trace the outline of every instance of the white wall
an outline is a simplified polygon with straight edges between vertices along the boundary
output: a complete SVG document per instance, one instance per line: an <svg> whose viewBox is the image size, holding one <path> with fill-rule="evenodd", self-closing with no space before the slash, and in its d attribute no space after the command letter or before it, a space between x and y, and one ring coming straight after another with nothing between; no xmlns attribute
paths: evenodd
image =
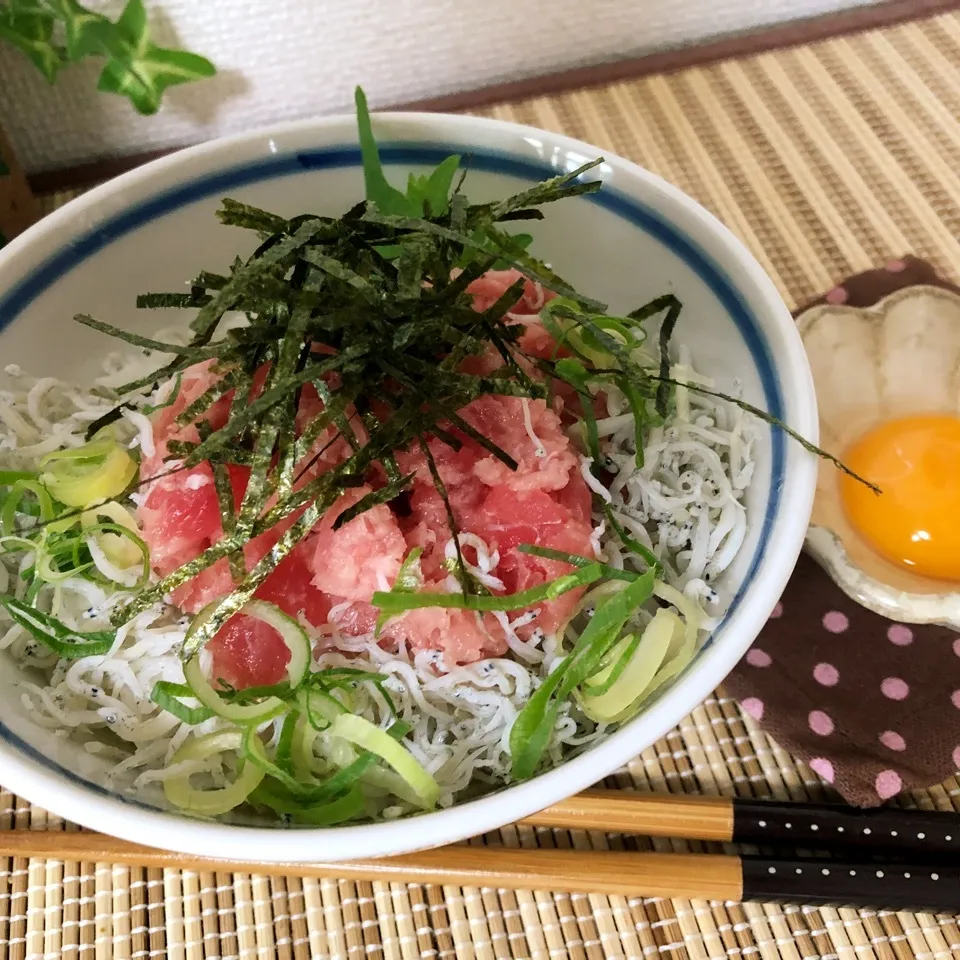
<svg viewBox="0 0 960 960"><path fill-rule="evenodd" d="M147 0L158 44L178 43L210 57L220 68L220 76L197 85L174 90L159 116L142 118L117 97L95 94L96 72L79 67L65 73L53 89L15 52L0 46L0 121L26 169L33 170L200 140L280 120L349 110L353 86L360 81L374 105L401 102L636 54L787 19L812 16L864 3L869 0ZM121 0L91 0L91 6L115 13Z"/></svg>

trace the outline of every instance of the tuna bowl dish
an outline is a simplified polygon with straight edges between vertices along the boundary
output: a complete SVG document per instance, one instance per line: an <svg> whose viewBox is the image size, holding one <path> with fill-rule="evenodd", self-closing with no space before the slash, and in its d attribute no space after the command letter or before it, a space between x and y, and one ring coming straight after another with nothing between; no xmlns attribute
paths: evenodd
<svg viewBox="0 0 960 960"><path fill-rule="evenodd" d="M566 277L537 243L557 210L604 190L601 159L592 159L509 194L473 200L471 155L453 154L402 182L383 161L361 91L356 119L364 187L329 215L311 212L309 197L280 212L222 193L217 216L234 252L226 261L198 264L173 291L142 290L135 305L151 322L84 311L72 319L99 343L98 372L84 377L50 376L9 361L0 395L0 647L18 667L13 694L32 722L81 758L80 775L128 802L231 823L335 827L387 822L470 802L547 773L603 744L677 685L737 596L717 586L757 547L746 501L772 441L796 447L811 478L806 440L745 398L738 378L719 383L691 358L684 290L674 283L615 311Z"/></svg>

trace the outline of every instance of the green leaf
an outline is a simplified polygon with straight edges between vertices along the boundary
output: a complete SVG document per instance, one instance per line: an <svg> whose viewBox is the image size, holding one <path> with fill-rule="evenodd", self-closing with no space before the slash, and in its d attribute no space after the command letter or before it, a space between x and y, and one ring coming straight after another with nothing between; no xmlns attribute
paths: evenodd
<svg viewBox="0 0 960 960"><path fill-rule="evenodd" d="M460 155L451 155L443 160L428 178L426 195L425 199L431 203L431 216L438 216L446 213L453 179L460 166Z"/></svg>
<svg viewBox="0 0 960 960"><path fill-rule="evenodd" d="M364 177L366 196L383 214L406 216L410 215L410 206L407 197L400 191L390 185L386 179L381 162L378 148L373 132L367 101L363 89L357 86L355 93L358 129Z"/></svg>
<svg viewBox="0 0 960 960"><path fill-rule="evenodd" d="M46 0L45 4L63 25L66 57L69 62L76 62L92 54L103 52L105 38L109 32L115 29L114 24L102 15L87 9L75 0Z"/></svg>
<svg viewBox="0 0 960 960"><path fill-rule="evenodd" d="M156 47L151 44L141 57L125 59L113 59L106 65L98 83L98 89L103 92L111 92L127 97L139 112L146 115L155 113L159 108L164 91L171 86L190 82L211 76L216 72L214 65L199 55Z"/></svg>
<svg viewBox="0 0 960 960"><path fill-rule="evenodd" d="M166 87L212 76L216 69L208 60L195 54L161 48L150 41L146 8L142 0L129 0L116 24L74 0L13 0L9 5L0 6L0 40L6 40L26 54L50 83L54 82L63 65L94 56L103 57L107 61L101 74L98 86L101 91L118 93L128 98L141 113L156 112ZM61 47L53 38L57 23L62 26L65 46Z"/></svg>
<svg viewBox="0 0 960 960"><path fill-rule="evenodd" d="M460 156L452 155L442 161L431 174L418 176L410 173L407 195L411 215L436 217L444 215L448 209L450 191L453 180L460 163Z"/></svg>
<svg viewBox="0 0 960 960"><path fill-rule="evenodd" d="M118 32L128 43L132 44L138 54L143 55L149 46L147 11L142 0L129 0L115 26Z"/></svg>
<svg viewBox="0 0 960 960"><path fill-rule="evenodd" d="M471 236L473 242L479 244L490 238L502 249L514 256L523 255L533 242L533 236L529 234L511 234L501 231L497 231L492 227L480 227L475 230ZM475 254L474 250L466 250L457 267L463 268L474 258ZM508 269L511 265L510 261L500 258L492 265L491 269L498 270Z"/></svg>
<svg viewBox="0 0 960 960"><path fill-rule="evenodd" d="M60 69L66 63L64 50L53 42L54 17L39 4L30 0L22 0L12 7L0 7L0 40L6 40L26 55L50 83L54 82Z"/></svg>
<svg viewBox="0 0 960 960"><path fill-rule="evenodd" d="M357 86L355 94L358 129L364 175L366 198L385 214L412 217L428 216L433 217L442 216L448 210L451 187L461 159L458 155L452 155L443 160L429 175L409 174L406 194L402 192L387 182L380 158L379 151L373 132L370 114L363 89ZM387 259L395 255L394 251L390 250L383 254Z"/></svg>
<svg viewBox="0 0 960 960"><path fill-rule="evenodd" d="M196 54L162 48L150 42L146 10L142 0L129 0L120 18L110 31L103 31L101 38L104 50L110 57L99 79L98 89L127 97L139 112L146 114L155 113L159 107L163 93L169 86L190 82L211 76L217 71L214 65L204 58Z"/></svg>
<svg viewBox="0 0 960 960"><path fill-rule="evenodd" d="M533 242L533 236L529 234L517 234L510 235L503 242L503 247L509 251L515 256L524 254ZM507 269L509 265L508 261L501 259L496 262L492 269L498 270Z"/></svg>

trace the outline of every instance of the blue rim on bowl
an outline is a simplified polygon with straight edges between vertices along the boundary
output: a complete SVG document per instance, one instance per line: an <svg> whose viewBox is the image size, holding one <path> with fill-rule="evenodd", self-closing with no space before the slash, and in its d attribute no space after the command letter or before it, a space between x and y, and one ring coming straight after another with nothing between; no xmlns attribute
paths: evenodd
<svg viewBox="0 0 960 960"><path fill-rule="evenodd" d="M0 332L42 292L83 261L153 219L175 209L243 185L312 170L361 166L359 149L347 142L328 146L275 153L183 180L133 203L86 230L38 264L0 296ZM790 418L768 340L754 309L744 298L727 270L685 231L645 203L609 185L587 199L653 237L679 257L713 292L734 321L756 368L767 410L816 439L816 412L811 385L801 382L798 408ZM595 780L623 762L632 721L602 744L527 783L510 787L513 813L507 818L484 797L456 807L469 813L459 831L412 843L386 837L391 824L338 827L333 831L344 836L341 858L397 852L445 842L488 829L529 813L571 792L561 786L561 777L581 768L584 757L605 757ZM66 776L74 787L55 811L102 830L112 827L102 808L105 799L114 810L136 807L156 822L177 819L177 837L154 841L189 852L210 853L211 830L223 839L240 824L225 825L186 819L136 799L120 796L61 767L0 723L0 735L6 747L35 764L28 788L10 784L35 801L41 785ZM770 552L771 538L778 519L789 526L788 565L776 560L775 591L763 608L754 603L745 632L753 632L736 650L710 658L725 674L752 639L786 581L800 547L805 521L795 524L792 510L784 510L783 491L788 484L785 434L775 429L769 431L771 446L770 487L758 543L748 571L719 626L705 646L710 648L743 602ZM451 141L389 141L380 146L384 165L434 164L454 151L471 154L471 167L534 181L567 169L564 157L600 153L586 144L523 127L470 118L469 124L520 132L529 145L531 136L548 137L564 149L553 151L553 163ZM726 246L763 306L791 319L772 284L742 245L715 219L674 188L628 162L609 158L674 204L683 204L714 241ZM664 710L664 700L681 701L680 688L702 700L721 676L692 678L689 669L668 692L644 711L655 716L659 736L681 719L682 712ZM92 205L100 194L143 179L154 169L168 168L218 146L214 142L156 162L92 192L85 200ZM249 852L264 859L292 859L289 849L277 854L269 841L276 828L247 827L243 842L257 841ZM815 468L807 464L808 477L797 476L793 508L809 512ZM26 248L33 231L26 232L0 255L0 266ZM290 131L309 131L309 124L289 124L276 130L277 138ZM270 131L233 138L233 142L270 137ZM416 122L421 116L396 114L390 120ZM117 824L112 832L131 837L126 824ZM301 858L314 860L318 853L306 846ZM423 826L442 813L418 816ZM783 332L792 350L792 322ZM447 118L454 128L469 118ZM342 123L344 118L331 118L320 126ZM91 803L89 792L101 799ZM68 216L62 209L54 218Z"/></svg>

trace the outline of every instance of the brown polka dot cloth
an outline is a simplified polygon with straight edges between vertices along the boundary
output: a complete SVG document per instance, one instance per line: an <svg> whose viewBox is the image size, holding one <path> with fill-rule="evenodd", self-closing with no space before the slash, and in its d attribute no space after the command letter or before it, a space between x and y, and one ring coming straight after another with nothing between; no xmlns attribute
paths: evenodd
<svg viewBox="0 0 960 960"><path fill-rule="evenodd" d="M922 789L941 782L960 769L960 636L947 628L893 623L849 600L815 561L803 554L772 617L754 645L726 681L726 688L739 700L742 709L757 720L787 750L832 784L849 804L872 807L906 789ZM929 284L960 292L960 288L940 278L930 264L909 256L847 280L813 303L844 303L858 307L869 306L906 285Z"/></svg>

